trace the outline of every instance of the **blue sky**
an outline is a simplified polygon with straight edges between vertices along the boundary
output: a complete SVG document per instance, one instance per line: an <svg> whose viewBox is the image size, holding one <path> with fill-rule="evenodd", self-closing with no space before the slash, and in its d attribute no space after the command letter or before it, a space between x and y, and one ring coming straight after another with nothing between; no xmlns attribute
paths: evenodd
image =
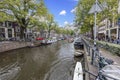
<svg viewBox="0 0 120 80"><path fill-rule="evenodd" d="M59 24L60 25L64 25L66 23L72 23L74 19L74 14L71 12L75 7L76 6L78 1L76 0L43 0L45 1L45 5L46 5L50 13L54 15L55 22L56 20Z"/></svg>

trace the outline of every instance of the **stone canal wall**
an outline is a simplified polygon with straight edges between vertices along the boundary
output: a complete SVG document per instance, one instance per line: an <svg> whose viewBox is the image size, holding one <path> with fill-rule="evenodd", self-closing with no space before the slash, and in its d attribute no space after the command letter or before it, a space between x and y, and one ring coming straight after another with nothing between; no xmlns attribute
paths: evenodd
<svg viewBox="0 0 120 80"><path fill-rule="evenodd" d="M28 42L0 42L0 52L3 52L16 49L26 47L30 45L32 43Z"/></svg>

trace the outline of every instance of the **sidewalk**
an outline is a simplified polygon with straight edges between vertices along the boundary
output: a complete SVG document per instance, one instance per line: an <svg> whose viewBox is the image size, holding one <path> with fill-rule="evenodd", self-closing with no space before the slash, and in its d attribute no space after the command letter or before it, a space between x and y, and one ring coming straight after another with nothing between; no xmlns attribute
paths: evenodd
<svg viewBox="0 0 120 80"><path fill-rule="evenodd" d="M85 57L86 61L85 59L86 63L85 61L86 65L85 63L85 69L92 73L96 75L98 74L98 68L92 65L91 62L92 61L91 56L88 56L88 53L85 48L86 55L85 53ZM86 79L84 80L95 80L95 77L91 75L86 72L85 74L86 76L85 77Z"/></svg>
<svg viewBox="0 0 120 80"><path fill-rule="evenodd" d="M106 58L111 59L118 64L115 64L119 66L120 66L120 57L115 55L114 55L108 51L104 49L100 49L101 55L105 57ZM98 68L95 66L91 64L91 57L87 55L86 56L87 63L88 69L87 70L96 75L98 74ZM95 77L91 75L90 76L87 72L88 77L89 77L89 80L95 80ZM86 54L88 54L87 52ZM88 78L86 79L87 80Z"/></svg>
<svg viewBox="0 0 120 80"><path fill-rule="evenodd" d="M109 59L112 59L115 63L116 61L117 65L119 65L120 67L120 57L116 55L114 55L108 51L104 49L101 48L100 51L101 55Z"/></svg>
<svg viewBox="0 0 120 80"><path fill-rule="evenodd" d="M115 55L112 53L111 53L108 51L102 48L99 49L99 50L101 54L101 56L103 56L104 57L112 60L116 63L118 63L116 65L120 66L120 57L116 55ZM85 46L85 50L86 54L85 55L87 67L86 70L90 71L90 72L95 74L96 76L98 73L98 68L95 66L91 64L91 56L89 56L87 51ZM89 73L86 73L89 78L90 79L87 78L86 80L95 80L95 76L94 78L93 76L88 74Z"/></svg>

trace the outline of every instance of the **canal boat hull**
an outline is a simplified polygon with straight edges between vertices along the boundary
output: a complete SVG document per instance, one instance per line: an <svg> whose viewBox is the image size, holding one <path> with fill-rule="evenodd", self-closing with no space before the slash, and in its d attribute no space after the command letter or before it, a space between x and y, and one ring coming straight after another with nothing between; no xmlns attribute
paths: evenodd
<svg viewBox="0 0 120 80"><path fill-rule="evenodd" d="M74 57L79 57L83 56L84 52L83 50L75 50Z"/></svg>
<svg viewBox="0 0 120 80"><path fill-rule="evenodd" d="M74 72L74 75L73 80L83 80L83 75L82 66L81 62L77 62L76 65Z"/></svg>
<svg viewBox="0 0 120 80"><path fill-rule="evenodd" d="M45 45L51 44L57 42L57 40L53 39L49 40L42 40L44 41L40 44Z"/></svg>
<svg viewBox="0 0 120 80"><path fill-rule="evenodd" d="M74 47L75 49L79 49L84 50L84 45L80 38L78 39L74 42Z"/></svg>

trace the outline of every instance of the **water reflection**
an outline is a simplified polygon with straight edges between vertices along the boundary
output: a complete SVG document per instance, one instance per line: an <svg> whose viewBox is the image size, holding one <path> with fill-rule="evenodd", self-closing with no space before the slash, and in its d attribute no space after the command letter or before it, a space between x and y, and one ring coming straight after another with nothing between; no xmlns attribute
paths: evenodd
<svg viewBox="0 0 120 80"><path fill-rule="evenodd" d="M7 52L3 53L1 53L0 58L0 79L3 80L72 80L73 72L75 63L73 55L74 51L73 44L69 44L65 42L59 42L51 45L45 46L44 46L33 48L28 48L17 50ZM4 77L7 76L6 78Z"/></svg>

